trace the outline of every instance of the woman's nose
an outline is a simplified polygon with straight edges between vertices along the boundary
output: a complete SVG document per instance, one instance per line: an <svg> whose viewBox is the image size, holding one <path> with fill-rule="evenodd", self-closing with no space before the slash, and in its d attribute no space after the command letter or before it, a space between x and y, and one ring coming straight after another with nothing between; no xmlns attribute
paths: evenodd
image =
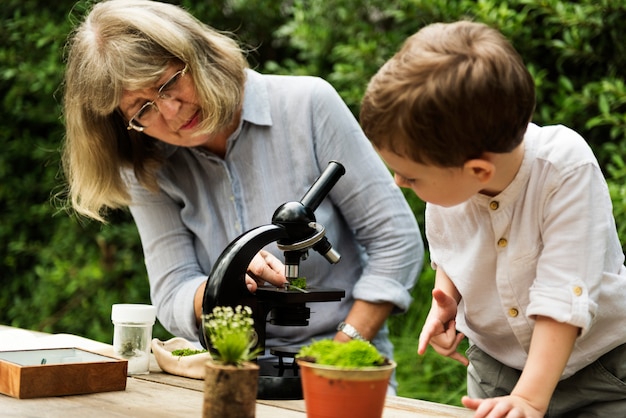
<svg viewBox="0 0 626 418"><path fill-rule="evenodd" d="M179 111L182 106L182 102L175 98L164 98L157 100L157 106L161 115L164 119L169 120L173 119L177 116Z"/></svg>

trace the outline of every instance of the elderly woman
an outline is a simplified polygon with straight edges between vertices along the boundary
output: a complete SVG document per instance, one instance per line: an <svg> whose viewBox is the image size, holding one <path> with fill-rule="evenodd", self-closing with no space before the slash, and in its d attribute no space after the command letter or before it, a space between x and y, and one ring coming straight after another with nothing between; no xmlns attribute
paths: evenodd
<svg viewBox="0 0 626 418"><path fill-rule="evenodd" d="M151 288L151 297L161 323L175 335L196 341L207 275L220 254L231 241L251 228L270 223L274 210L282 203L299 199L332 159L344 164L346 173L316 210L317 220L326 227L328 238L343 257L336 266L315 255L302 262L299 269L311 285L346 289L346 297L340 302L313 306L309 327L267 327L267 346L307 343L312 338L332 338L343 341L359 336L372 341L386 356L393 357L385 321L392 312L404 312L411 302L410 291L421 266L423 247L416 221L399 189L344 103L330 85L317 77L263 75L249 69L243 52L232 38L210 28L176 5L143 0L111 0L96 4L69 39L65 82L64 113L66 124L64 163L72 205L77 212L102 221L107 208L129 207L140 234ZM269 247L254 258L248 269L247 285L252 292L264 281L280 287L286 280L279 250ZM337 331L340 321L350 325Z"/></svg>

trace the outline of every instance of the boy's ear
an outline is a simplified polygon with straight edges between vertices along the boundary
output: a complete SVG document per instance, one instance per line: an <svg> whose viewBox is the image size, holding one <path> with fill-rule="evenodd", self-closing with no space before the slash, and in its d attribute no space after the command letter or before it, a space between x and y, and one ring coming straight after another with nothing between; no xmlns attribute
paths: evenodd
<svg viewBox="0 0 626 418"><path fill-rule="evenodd" d="M480 183L486 184L492 179L495 174L496 169L494 164L488 160L482 159L474 159L466 161L464 165L464 169L468 171L471 175L475 176Z"/></svg>

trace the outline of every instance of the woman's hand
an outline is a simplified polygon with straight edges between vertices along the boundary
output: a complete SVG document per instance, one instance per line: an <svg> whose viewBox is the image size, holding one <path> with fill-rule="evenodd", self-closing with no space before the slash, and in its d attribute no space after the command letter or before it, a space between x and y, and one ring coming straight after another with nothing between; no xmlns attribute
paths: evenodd
<svg viewBox="0 0 626 418"><path fill-rule="evenodd" d="M278 287L282 287L287 281L284 272L284 267L283 263L270 253L262 249L252 260L249 265L245 279L246 285L250 292L254 293L261 284L268 282ZM196 291L194 298L194 311L198 325L201 323L203 299L206 287L206 281L203 281Z"/></svg>
<svg viewBox="0 0 626 418"><path fill-rule="evenodd" d="M538 410L527 400L519 396L511 395L507 396L485 399L475 399L464 396L462 400L463 405L468 408L476 411L474 418L503 418L507 417L516 418L543 418L544 412Z"/></svg>
<svg viewBox="0 0 626 418"><path fill-rule="evenodd" d="M250 292L254 293L260 285L267 282L277 287L283 287L287 280L284 274L285 268L284 264L277 258L267 251L263 250L257 253L248 266L246 277L245 279L246 285Z"/></svg>
<svg viewBox="0 0 626 418"><path fill-rule="evenodd" d="M418 354L423 355L429 343L434 348L437 353L451 358L467 366L469 363L468 359L460 353L456 351L458 346L464 337L464 334L456 332L456 326L455 319L457 311L457 303L455 299L449 296L440 289L435 288L432 292L433 300L431 308L419 338Z"/></svg>

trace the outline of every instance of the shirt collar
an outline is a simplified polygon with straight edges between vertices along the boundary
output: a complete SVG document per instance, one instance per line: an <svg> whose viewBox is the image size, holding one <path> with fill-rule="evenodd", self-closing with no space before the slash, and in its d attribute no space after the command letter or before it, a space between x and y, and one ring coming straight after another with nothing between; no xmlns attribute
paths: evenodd
<svg viewBox="0 0 626 418"><path fill-rule="evenodd" d="M241 130L244 121L257 125L266 126L271 126L272 122L270 108L269 96L266 83L262 75L254 70L246 69L246 79L245 84L241 119L237 128L228 139L229 143L237 139ZM161 142L157 140L157 146L160 147L166 158L172 155L179 147Z"/></svg>
<svg viewBox="0 0 626 418"><path fill-rule="evenodd" d="M246 69L246 78L243 103L242 116L242 121L250 122L257 125L268 126L272 126L272 120L270 110L269 96L266 83L262 75L250 69Z"/></svg>

